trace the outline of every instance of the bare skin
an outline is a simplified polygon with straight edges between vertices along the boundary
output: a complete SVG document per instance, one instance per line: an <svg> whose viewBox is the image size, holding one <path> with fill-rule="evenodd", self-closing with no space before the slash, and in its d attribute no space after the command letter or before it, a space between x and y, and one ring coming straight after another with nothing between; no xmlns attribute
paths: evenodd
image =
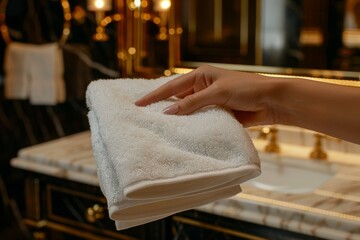
<svg viewBox="0 0 360 240"><path fill-rule="evenodd" d="M276 124L291 125L305 128L326 134L355 143L360 144L360 88L356 87L341 86L333 84L317 82L299 78L285 78L269 77L257 74L227 70L205 65L187 74L181 76L165 84L136 101L136 105L143 106L175 96L180 100L163 110L165 114L182 115L189 114L207 105L218 105L232 110L238 121L246 127L261 125Z"/></svg>

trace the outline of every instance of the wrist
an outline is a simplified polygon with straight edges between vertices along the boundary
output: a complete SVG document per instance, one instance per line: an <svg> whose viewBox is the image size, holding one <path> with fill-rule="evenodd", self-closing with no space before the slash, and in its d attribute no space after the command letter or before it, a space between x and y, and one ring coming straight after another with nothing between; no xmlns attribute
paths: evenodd
<svg viewBox="0 0 360 240"><path fill-rule="evenodd" d="M264 96L264 102L266 102L268 111L269 111L271 117L270 124L276 124L291 125L295 124L293 116L297 114L293 111L297 108L292 106L298 101L294 99L291 95L292 90L295 86L297 79L286 78L272 77L268 77L267 85ZM294 103L291 102L294 101Z"/></svg>

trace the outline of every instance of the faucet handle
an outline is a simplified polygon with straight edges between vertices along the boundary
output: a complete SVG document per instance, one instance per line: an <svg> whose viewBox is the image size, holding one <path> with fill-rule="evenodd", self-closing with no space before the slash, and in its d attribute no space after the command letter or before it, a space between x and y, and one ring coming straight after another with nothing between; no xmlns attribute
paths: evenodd
<svg viewBox="0 0 360 240"><path fill-rule="evenodd" d="M310 158L314 159L323 160L327 159L327 153L323 150L323 146L322 141L325 137L325 135L319 133L315 133L314 135L315 139L315 144L314 148L311 152L310 154Z"/></svg>
<svg viewBox="0 0 360 240"><path fill-rule="evenodd" d="M262 139L265 140L269 134L271 130L272 129L268 126L264 126L260 128L259 132L258 139Z"/></svg>
<svg viewBox="0 0 360 240"><path fill-rule="evenodd" d="M269 127L269 133L268 133L270 136L269 143L265 146L265 150L266 152L275 153L279 153L280 151L280 147L278 143L277 136L278 129L274 126L270 126L272 127Z"/></svg>

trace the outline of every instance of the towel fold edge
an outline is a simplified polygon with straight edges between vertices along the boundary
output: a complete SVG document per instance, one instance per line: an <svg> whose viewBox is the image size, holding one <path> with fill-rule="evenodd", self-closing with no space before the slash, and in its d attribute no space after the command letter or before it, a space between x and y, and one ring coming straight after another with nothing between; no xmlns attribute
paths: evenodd
<svg viewBox="0 0 360 240"><path fill-rule="evenodd" d="M128 208L122 209L118 204L114 204L109 207L110 218L116 221L123 223L128 226L126 228L133 226L138 225L140 221L142 224L167 216L183 211L195 208L208 203L224 198L230 197L235 195L241 192L241 188L239 185L236 185L218 189L211 191L205 191L200 193L183 196L177 198L169 199L161 201L157 201ZM150 218L145 216L153 216ZM124 228L117 230L123 230Z"/></svg>
<svg viewBox="0 0 360 240"><path fill-rule="evenodd" d="M124 194L127 199L141 200L156 199L162 199L171 198L182 195L194 193L226 184L235 180L238 180L233 185L242 183L248 179L260 175L261 172L259 164L248 164L233 168L229 168L220 170L216 170L208 172L204 172L188 175L183 175L172 178L166 179L146 180L135 183L124 188ZM240 179L240 177L245 177Z"/></svg>

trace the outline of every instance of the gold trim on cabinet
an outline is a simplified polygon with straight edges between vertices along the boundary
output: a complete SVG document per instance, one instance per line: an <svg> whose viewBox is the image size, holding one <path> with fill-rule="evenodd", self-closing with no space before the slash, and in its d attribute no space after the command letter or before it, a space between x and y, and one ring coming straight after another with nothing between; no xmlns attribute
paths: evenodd
<svg viewBox="0 0 360 240"><path fill-rule="evenodd" d="M139 240L136 238L130 237L122 234L116 233L106 230L102 230L100 233L107 235L108 236L101 236L81 230L76 229L53 222L44 220L39 221L35 221L30 219L24 219L24 223L29 226L31 227L38 228L47 228L49 229L58 231L75 236L91 240L107 239L107 237L115 238L119 238L123 240Z"/></svg>
<svg viewBox="0 0 360 240"><path fill-rule="evenodd" d="M209 224L195 220L183 217L177 216L173 216L172 218L174 221L190 225L206 229L211 230L218 232L220 232L234 236L244 238L251 240L265 240L265 238L262 238L251 234L245 233L239 231L226 228Z"/></svg>
<svg viewBox="0 0 360 240"><path fill-rule="evenodd" d="M40 219L41 218L40 199L40 183L38 179L36 178L27 178L25 181L25 197L26 211L26 215L27 217L31 217L36 219Z"/></svg>
<svg viewBox="0 0 360 240"><path fill-rule="evenodd" d="M92 195L88 193L79 192L79 191L72 190L62 187L57 186L50 184L48 185L47 186L47 190L57 190L61 192L70 194L79 196L85 198L93 200L98 201L105 204L107 203L106 199L104 197L100 197Z"/></svg>
<svg viewBox="0 0 360 240"><path fill-rule="evenodd" d="M88 223L81 223L71 219L59 216L53 214L52 201L51 191L54 190L61 192L66 193L77 196L94 201L97 203L101 203L105 205L106 205L106 199L101 197L97 197L90 194L80 192L49 184L46 188L46 196L47 214L49 218L50 219L64 224L76 226L80 226L83 228L90 230L100 230L92 226L90 222ZM86 216L86 212L84 212L84 216Z"/></svg>

